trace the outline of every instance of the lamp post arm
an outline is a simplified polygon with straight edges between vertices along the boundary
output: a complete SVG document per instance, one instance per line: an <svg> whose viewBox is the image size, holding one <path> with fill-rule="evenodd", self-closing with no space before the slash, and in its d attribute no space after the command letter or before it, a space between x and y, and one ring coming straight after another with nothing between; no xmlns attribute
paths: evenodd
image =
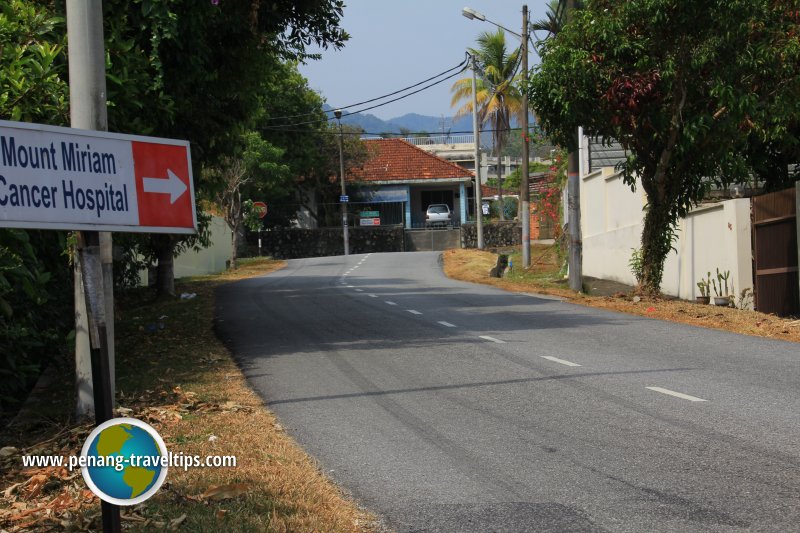
<svg viewBox="0 0 800 533"><path fill-rule="evenodd" d="M487 18L485 21L490 23L503 30L513 35L522 40L523 40L523 35L520 34L501 25Z"/></svg>

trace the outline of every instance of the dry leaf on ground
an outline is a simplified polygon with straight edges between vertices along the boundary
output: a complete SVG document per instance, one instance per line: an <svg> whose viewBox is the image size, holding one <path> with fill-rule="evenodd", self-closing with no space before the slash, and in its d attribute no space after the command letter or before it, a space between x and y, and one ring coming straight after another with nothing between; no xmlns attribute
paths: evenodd
<svg viewBox="0 0 800 533"><path fill-rule="evenodd" d="M210 488L200 496L201 499L208 500L218 500L231 499L246 494L252 490L252 486L244 483L237 483L233 484L222 485Z"/></svg>

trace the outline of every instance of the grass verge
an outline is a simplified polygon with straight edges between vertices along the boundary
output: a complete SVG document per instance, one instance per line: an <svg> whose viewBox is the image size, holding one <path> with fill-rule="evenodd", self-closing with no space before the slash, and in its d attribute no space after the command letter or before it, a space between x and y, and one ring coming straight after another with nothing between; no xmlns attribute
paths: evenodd
<svg viewBox="0 0 800 533"><path fill-rule="evenodd" d="M123 508L123 527L132 531L371 531L375 520L344 495L286 433L249 387L235 362L213 333L214 289L222 283L270 272L282 266L280 261L260 260L246 262L236 271L179 283L177 292L197 295L191 298L155 302L150 291L137 290L118 298L117 329L117 397L120 416L132 416L150 423L160 432L170 452L191 455L236 455L236 468L170 470L165 484L153 498L137 506ZM68 374L57 379L24 410L19 422L0 431L0 530L19 531L86 530L99 528L99 500L86 488L79 471L69 472L64 468L22 469L21 455L76 455L93 425L77 423L71 417L72 379Z"/></svg>
<svg viewBox="0 0 800 533"><path fill-rule="evenodd" d="M589 296L572 292L566 287L560 272L553 247L538 245L531 250L532 268L527 270L518 267L506 278L490 278L488 272L496 263L496 254L484 251L464 249L450 250L444 253L444 268L446 275L455 279L495 286L510 291L555 295L574 303L636 315L749 335L795 342L800 342L800 320L788 319L747 310L698 304L682 300L663 298L653 299L636 297L632 294L620 292L612 296ZM510 255L515 265L522 265L517 251Z"/></svg>

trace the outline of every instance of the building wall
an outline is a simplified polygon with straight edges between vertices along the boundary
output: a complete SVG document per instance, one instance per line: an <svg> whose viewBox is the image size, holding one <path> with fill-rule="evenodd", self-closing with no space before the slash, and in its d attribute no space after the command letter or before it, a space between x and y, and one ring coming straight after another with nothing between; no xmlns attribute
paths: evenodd
<svg viewBox="0 0 800 533"><path fill-rule="evenodd" d="M222 217L213 216L209 226L212 244L208 247L197 252L189 250L176 257L174 264L175 278L212 274L221 272L226 269L226 262L231 258L232 247L231 231Z"/></svg>
<svg viewBox="0 0 800 533"><path fill-rule="evenodd" d="M699 293L696 283L710 272L715 276L717 267L722 272L729 270L736 294L746 288L752 289L750 199L737 199L699 207L679 222L677 241L673 244L678 253L670 253L665 265L662 287L663 293L693 300ZM587 276L613 280L632 285L637 283L628 263L633 250L640 247L645 201L644 194L639 187L634 193L622 181L622 177L611 168L605 168L582 177L581 198L583 246L583 273Z"/></svg>
<svg viewBox="0 0 800 533"><path fill-rule="evenodd" d="M174 278L178 278L214 274L225 271L231 256L232 248L231 231L222 217L212 216L209 226L211 245L207 248L202 249L198 252L187 250L174 259ZM147 286L149 281L148 270L144 269L140 273L140 282L141 286Z"/></svg>

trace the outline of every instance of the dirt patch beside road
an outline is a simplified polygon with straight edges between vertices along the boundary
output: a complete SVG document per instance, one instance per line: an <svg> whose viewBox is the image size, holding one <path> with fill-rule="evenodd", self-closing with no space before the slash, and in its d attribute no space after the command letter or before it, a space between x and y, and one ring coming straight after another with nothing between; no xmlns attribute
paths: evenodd
<svg viewBox="0 0 800 533"><path fill-rule="evenodd" d="M247 384L243 374L213 331L214 290L220 283L265 274L283 266L283 261L244 261L240 270L179 283L176 290L184 297L156 301L146 288L118 297L117 334L117 415L137 418L155 426L172 454L236 456L236 467L214 468L170 469L164 486L147 502L121 509L126 531L317 531L358 532L374 530L374 518L362 510L322 473L315 462L285 432L276 419ZM67 368L26 412L18 425L0 430L0 531L95 531L100 525L100 501L87 488L79 471L70 472L64 467L22 468L22 455L76 456L94 424L74 422L72 415L74 379Z"/></svg>
<svg viewBox="0 0 800 533"><path fill-rule="evenodd" d="M800 320L782 318L753 311L699 304L682 300L662 298L638 298L630 292L619 291L609 296L594 296L574 293L568 289L559 269L554 248L550 246L533 246L531 251L532 267L527 270L520 268L519 254L510 254L515 268L504 278L490 278L488 272L496 263L496 254L484 251L464 249L449 250L444 253L444 272L451 278L489 285L515 292L535 293L558 296L573 303L631 314L742 334L795 342L800 342ZM608 288L609 284L597 281L594 286Z"/></svg>

